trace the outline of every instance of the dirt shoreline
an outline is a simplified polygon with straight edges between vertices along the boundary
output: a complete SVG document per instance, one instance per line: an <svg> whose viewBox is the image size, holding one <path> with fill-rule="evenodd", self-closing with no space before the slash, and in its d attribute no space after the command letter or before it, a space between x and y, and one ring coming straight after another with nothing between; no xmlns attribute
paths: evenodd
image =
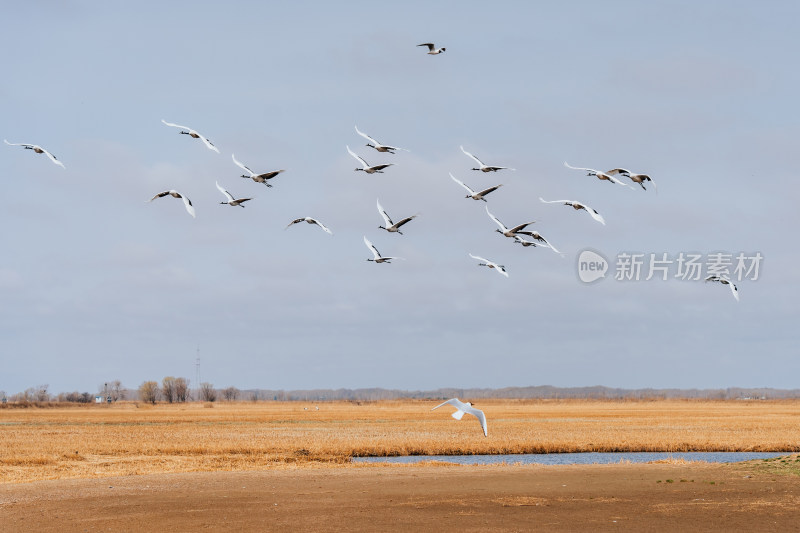
<svg viewBox="0 0 800 533"><path fill-rule="evenodd" d="M176 531L380 531L660 531L664 530L707 531L800 531L800 476L767 471L751 463L726 464L682 463L548 466L532 465L468 466L438 464L284 468L241 472L206 472L60 480L0 485L0 528L4 531L144 531L158 525Z"/></svg>

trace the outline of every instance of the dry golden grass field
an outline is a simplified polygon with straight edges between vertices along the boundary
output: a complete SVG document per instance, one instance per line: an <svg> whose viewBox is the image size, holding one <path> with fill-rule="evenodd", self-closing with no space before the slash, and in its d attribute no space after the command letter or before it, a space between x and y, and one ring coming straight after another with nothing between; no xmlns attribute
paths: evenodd
<svg viewBox="0 0 800 533"><path fill-rule="evenodd" d="M292 465L308 466L347 465L351 456L384 455L489 454L598 451L800 451L800 401L713 401L685 400L625 401L567 400L479 400L476 406L487 414L489 435L485 438L476 419L468 415L459 422L450 417L449 406L430 412L440 402L411 400L371 402L280 402L149 405L131 402L73 407L0 409L0 480L6 484L37 480L115 476L175 472L254 470Z"/></svg>

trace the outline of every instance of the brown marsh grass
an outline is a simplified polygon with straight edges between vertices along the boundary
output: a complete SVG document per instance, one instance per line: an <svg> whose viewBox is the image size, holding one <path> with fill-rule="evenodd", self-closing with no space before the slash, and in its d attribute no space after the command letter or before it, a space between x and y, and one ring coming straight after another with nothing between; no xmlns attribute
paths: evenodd
<svg viewBox="0 0 800 533"><path fill-rule="evenodd" d="M676 451L800 451L800 400L744 401L657 400L651 401L540 400L492 400L478 400L488 419L489 436L485 439L476 420L468 415L461 421L452 420L449 407L430 412L439 401L324 402L317 404L303 402L215 403L211 409L199 403L154 406L123 402L117 404L62 408L0 409L0 480L7 482L65 478L172 472L232 470L347 464L352 456L543 453L547 452Z"/></svg>

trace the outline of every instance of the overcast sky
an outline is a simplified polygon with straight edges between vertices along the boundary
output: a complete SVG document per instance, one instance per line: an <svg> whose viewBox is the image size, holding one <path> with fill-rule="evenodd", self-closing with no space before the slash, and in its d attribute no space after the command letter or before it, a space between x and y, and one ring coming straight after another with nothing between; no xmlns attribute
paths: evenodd
<svg viewBox="0 0 800 533"><path fill-rule="evenodd" d="M605 385L615 387L799 387L797 149L800 136L796 25L800 10L795 2L294 2L15 2L5 4L1 21L0 136L12 143L36 143L56 155L66 170L27 149L0 144L0 175L7 195L0 212L0 388L9 394L46 383L52 392L96 389L105 381L120 379L128 388L173 374L194 380L199 347L202 381L242 388L403 388ZM740 302L725 285L679 279L674 263L667 280L615 281L615 259L622 253L677 257L681 253L762 255L757 279L737 280ZM650 175L659 188L620 187L564 167L563 163L606 170L619 166ZM520 246L496 232L486 207L508 226L530 221L560 251ZM610 261L607 277L587 285L578 278L577 256L589 247ZM267 186L241 178L231 154L257 172L286 169ZM378 198L394 220L418 213L400 234L385 232L375 205ZM538 199L583 201L604 215L606 226L567 206L541 203ZM411 150L385 155L365 146L353 126L381 141ZM449 172L475 189L504 184L483 202L468 200ZM219 153L161 123L162 119L194 128L212 140ZM346 144L371 164L393 162L383 175L358 172ZM198 217L191 218L177 198L147 199L172 188L191 198ZM478 173L459 145L490 164L515 168L494 173ZM223 205L215 180L237 197L253 197L245 209ZM370 262L364 235L385 255L404 257L387 265ZM469 252L506 265L508 280L470 258ZM284 227L303 215L319 218L335 235L306 224ZM448 49L441 55L426 55L425 41Z"/></svg>

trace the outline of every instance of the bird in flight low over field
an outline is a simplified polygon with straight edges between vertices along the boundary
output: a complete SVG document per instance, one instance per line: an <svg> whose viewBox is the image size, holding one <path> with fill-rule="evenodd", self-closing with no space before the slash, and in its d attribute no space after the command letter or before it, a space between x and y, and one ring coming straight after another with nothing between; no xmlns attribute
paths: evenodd
<svg viewBox="0 0 800 533"><path fill-rule="evenodd" d="M451 405L457 409L451 416L457 420L461 420L465 413L475 416L479 421L485 436L488 436L488 431L486 418L482 410L474 408L470 402L462 402L456 398L448 400L433 408L432 410L434 410L445 405Z"/></svg>

